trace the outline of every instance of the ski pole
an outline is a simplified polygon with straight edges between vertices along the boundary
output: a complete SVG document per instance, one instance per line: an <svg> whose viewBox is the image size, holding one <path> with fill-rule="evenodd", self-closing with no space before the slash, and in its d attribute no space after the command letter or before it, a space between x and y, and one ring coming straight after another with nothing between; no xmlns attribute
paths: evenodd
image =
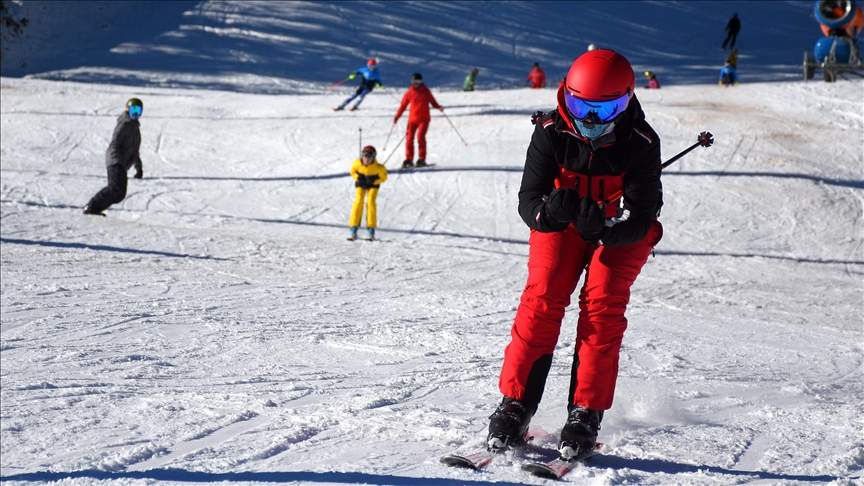
<svg viewBox="0 0 864 486"><path fill-rule="evenodd" d="M386 152L386 148L390 138L396 125L395 121L391 126L382 149L382 152Z"/></svg>
<svg viewBox="0 0 864 486"><path fill-rule="evenodd" d="M338 80L330 84L327 89L330 90L342 85L347 79L340 79L342 80Z"/></svg>
<svg viewBox="0 0 864 486"><path fill-rule="evenodd" d="M662 164L661 166L661 170L667 167L690 152L698 146L709 147L714 143L713 135L710 132L704 131L697 136L697 142Z"/></svg>
<svg viewBox="0 0 864 486"><path fill-rule="evenodd" d="M442 110L441 113L449 123L459 137L462 141L465 146L468 146L468 144L462 136L448 116Z"/></svg>
<svg viewBox="0 0 864 486"><path fill-rule="evenodd" d="M406 135L404 133L402 137L397 145L390 154L384 161L382 165L386 165L389 160L392 156L398 149L401 145L404 140Z"/></svg>
<svg viewBox="0 0 864 486"><path fill-rule="evenodd" d="M361 158L362 158L362 127L358 127L359 136L358 145L358 153Z"/></svg>

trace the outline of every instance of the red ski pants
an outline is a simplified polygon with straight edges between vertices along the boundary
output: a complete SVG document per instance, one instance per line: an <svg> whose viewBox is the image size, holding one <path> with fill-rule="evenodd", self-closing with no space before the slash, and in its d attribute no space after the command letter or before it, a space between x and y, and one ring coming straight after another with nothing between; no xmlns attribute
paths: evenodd
<svg viewBox="0 0 864 486"><path fill-rule="evenodd" d="M499 389L504 396L527 401L536 406L542 395L564 314L584 268L586 272L585 282L579 296L579 310L570 403L597 410L611 409L617 377L620 347L627 324L625 312L630 296L630 289L655 245L662 236L662 226L656 221L641 241L630 244L608 247L586 243L572 226L563 231L546 233L532 230L529 241L528 278L511 331L511 341L505 350L504 362L499 381Z"/></svg>
<svg viewBox="0 0 864 486"><path fill-rule="evenodd" d="M426 159L426 135L429 125L429 121L423 121L421 122L408 122L406 132L405 160L413 160L414 154L414 137L416 131L418 150L418 159Z"/></svg>

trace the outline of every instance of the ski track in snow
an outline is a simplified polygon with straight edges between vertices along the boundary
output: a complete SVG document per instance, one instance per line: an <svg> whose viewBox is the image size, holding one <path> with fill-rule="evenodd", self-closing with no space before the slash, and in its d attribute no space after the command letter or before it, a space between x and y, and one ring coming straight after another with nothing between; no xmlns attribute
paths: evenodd
<svg viewBox="0 0 864 486"><path fill-rule="evenodd" d="M45 130L27 130L40 111L59 104L47 92L37 99L27 94L48 82L6 80L17 89L2 94L20 109L3 116L2 249L3 475L46 470L93 470L120 475L160 470L217 471L323 471L337 459L340 470L398 476L539 482L505 459L478 476L439 467L438 455L477 444L497 398L496 377L525 272L527 232L515 211L519 172L443 171L448 167L518 167L531 130L527 114L548 104L552 91L443 92L438 96L451 106L495 102L526 113L524 119L474 113L460 120L470 140L499 139L500 148L466 149L456 165L436 154L460 140L438 119L430 131L430 157L443 170L394 173L378 197L382 243L344 242L344 223L354 190L346 178L282 182L247 180L240 167L262 177L316 174L317 160L293 156L289 162L243 152L285 153L285 145L330 140L329 131L350 139L355 116L346 114L341 125L302 128L302 136L270 138L276 127L259 121L239 121L215 140L194 119L171 121L177 135L143 118L145 180L130 180L130 196L104 219L81 216L76 208L103 184L98 138L76 136L76 118L51 117ZM824 145L801 138L794 148L774 141L784 126L685 108L692 96L708 107L720 93L692 86L663 90L663 98L681 100L669 108L650 92L641 98L660 135L670 133L664 156L686 143L678 124L714 130L718 146L690 154L686 171L675 166L665 178L664 239L634 288L615 406L604 421L605 455L567 477L571 482L725 484L731 482L811 482L860 476L862 409L861 282L861 188L769 177L728 177L729 172L808 173L807 160L820 157L824 178L860 181L862 159L838 145L836 157L824 156ZM571 305L537 422L556 434L562 420L576 313ZM723 93L742 105L801 89L794 84L742 86ZM150 100L195 115L196 103L169 90L156 90ZM223 109L259 104L263 113L275 105L265 97L223 94ZM809 108L804 97L798 106L767 105L778 117L800 118ZM54 153L81 138L62 170L39 154ZM63 83L64 90L86 100L100 87ZM350 164L353 152L333 145L322 157ZM387 111L389 98L370 97L367 112ZM839 84L811 88L824 97L844 88ZM278 110L291 110L292 98L280 97ZM325 110L332 96L322 95L313 105ZM815 138L837 128L816 125ZM289 123L278 131L301 133ZM96 124L110 131L111 118ZM237 180L207 180L216 174ZM91 249L66 245L86 241ZM863 127L854 119L849 134Z"/></svg>

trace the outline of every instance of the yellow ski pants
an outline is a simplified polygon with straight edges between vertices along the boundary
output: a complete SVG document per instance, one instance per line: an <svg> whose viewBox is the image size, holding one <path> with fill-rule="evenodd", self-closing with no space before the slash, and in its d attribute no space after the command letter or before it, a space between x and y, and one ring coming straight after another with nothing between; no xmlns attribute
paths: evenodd
<svg viewBox="0 0 864 486"><path fill-rule="evenodd" d="M351 211L349 221L349 227L359 227L361 221L363 210L364 198L366 205L366 228L377 228L377 205L376 201L379 188L375 187L368 189L357 187L354 200Z"/></svg>

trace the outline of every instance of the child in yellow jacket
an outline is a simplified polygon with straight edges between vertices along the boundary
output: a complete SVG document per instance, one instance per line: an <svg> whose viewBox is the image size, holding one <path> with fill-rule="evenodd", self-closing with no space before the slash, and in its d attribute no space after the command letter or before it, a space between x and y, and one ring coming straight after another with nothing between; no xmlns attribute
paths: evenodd
<svg viewBox="0 0 864 486"><path fill-rule="evenodd" d="M356 192L349 219L350 235L348 239L353 241L357 239L357 233L362 217L364 199L366 203L366 222L368 237L371 241L375 236L375 229L377 225L377 206L376 201L380 184L386 181L388 173L386 168L376 160L377 151L372 145L366 145L361 152L361 158L354 161L349 172L355 182Z"/></svg>

